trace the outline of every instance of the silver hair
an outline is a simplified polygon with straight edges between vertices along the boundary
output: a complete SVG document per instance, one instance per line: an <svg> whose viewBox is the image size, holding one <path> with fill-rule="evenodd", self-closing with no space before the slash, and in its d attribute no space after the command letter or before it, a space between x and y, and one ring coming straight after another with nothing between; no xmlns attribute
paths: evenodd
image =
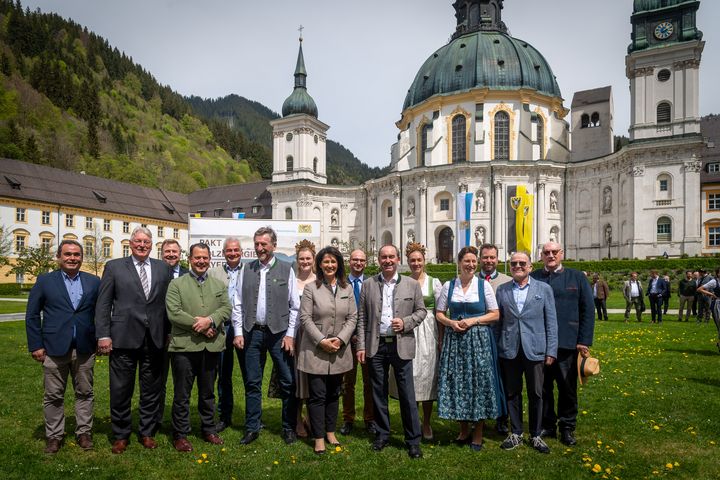
<svg viewBox="0 0 720 480"><path fill-rule="evenodd" d="M234 236L228 236L230 237L226 237L223 243L223 251L227 248L227 244L231 242L237 242L241 247L241 243L239 238Z"/></svg>
<svg viewBox="0 0 720 480"><path fill-rule="evenodd" d="M149 238L152 242L153 235L147 227L139 226L135 228L134 228L129 239L134 240L137 234L141 233L149 237Z"/></svg>

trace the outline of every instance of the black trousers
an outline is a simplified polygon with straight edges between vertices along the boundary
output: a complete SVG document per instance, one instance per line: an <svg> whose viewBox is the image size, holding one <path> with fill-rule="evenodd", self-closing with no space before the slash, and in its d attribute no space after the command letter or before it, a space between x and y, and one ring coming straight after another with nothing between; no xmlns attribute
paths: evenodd
<svg viewBox="0 0 720 480"><path fill-rule="evenodd" d="M214 420L214 384L217 372L218 352L210 352L204 350L200 352L175 352L171 353L174 388L174 396L172 408L172 425L174 438L184 438L191 432L190 419L190 397L196 378L198 387L198 410L201 422L201 434L209 434L216 433L216 428Z"/></svg>
<svg viewBox="0 0 720 480"><path fill-rule="evenodd" d="M145 338L143 346L137 349L126 349L114 348L111 353L109 361L110 391L110 408L112 431L115 439L128 439L132 431L131 403L134 391L136 374L139 376L140 397L139 402L139 425L138 430L140 436L153 436L156 430L163 377L164 360L165 352L163 348L156 348L148 332Z"/></svg>
<svg viewBox="0 0 720 480"><path fill-rule="evenodd" d="M325 437L326 433L335 431L338 414L339 398L342 387L343 379L343 374L325 375L316 375L307 373L309 385L309 398L307 403L312 437L317 439Z"/></svg>
<svg viewBox="0 0 720 480"><path fill-rule="evenodd" d="M555 430L556 424L561 430L575 430L578 410L577 393L577 369L576 362L578 353L576 349L558 349L557 358L551 366L545 368L545 372L543 388L543 406L542 429ZM554 387L556 383L558 388L557 407L557 413L555 409Z"/></svg>
<svg viewBox="0 0 720 480"><path fill-rule="evenodd" d="M543 402L544 361L533 361L526 358L521 346L515 359L508 359L500 358L500 364L510 420L512 434L523 434L522 395L523 386L522 382L524 374L528 398L528 430L531 437L540 436Z"/></svg>
<svg viewBox="0 0 720 480"><path fill-rule="evenodd" d="M654 324L654 322L662 323L663 307L663 299L662 295L650 293L648 296L651 309L651 320Z"/></svg>
<svg viewBox="0 0 720 480"><path fill-rule="evenodd" d="M598 320L603 320L607 321L608 319L606 304L606 300L604 299L594 298L594 302L598 317Z"/></svg>
<svg viewBox="0 0 720 480"><path fill-rule="evenodd" d="M388 408L388 380L389 368L392 364L398 389L401 415L405 441L408 446L419 445L421 434L420 424L415 397L412 364L412 360L405 360L398 357L396 340L387 343L381 339L377 352L373 357L365 359L369 366L369 372L373 390L374 416L377 432L377 438L386 440L390 437L390 424Z"/></svg>
<svg viewBox="0 0 720 480"><path fill-rule="evenodd" d="M225 327L226 337L226 347L224 351L219 353L218 360L218 375L217 384L218 402L217 407L219 419L229 425L232 423L233 410L234 406L233 383L232 382L235 358L236 353L243 380L244 378L244 350L236 349L233 344L234 336L234 329L231 324Z"/></svg>
<svg viewBox="0 0 720 480"><path fill-rule="evenodd" d="M158 402L158 412L156 417L155 434L161 428L164 414L166 399L166 389L170 368L170 357L166 347L163 350L163 364L161 386Z"/></svg>

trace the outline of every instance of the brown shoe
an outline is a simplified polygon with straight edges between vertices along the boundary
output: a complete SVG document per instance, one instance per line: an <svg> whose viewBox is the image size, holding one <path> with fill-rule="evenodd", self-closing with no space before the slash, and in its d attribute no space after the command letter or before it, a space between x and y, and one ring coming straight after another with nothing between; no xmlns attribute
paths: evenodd
<svg viewBox="0 0 720 480"><path fill-rule="evenodd" d="M81 434L79 435L78 435L76 440L79 447L83 449L84 450L89 450L93 449L93 443L92 438L90 434Z"/></svg>
<svg viewBox="0 0 720 480"><path fill-rule="evenodd" d="M217 434L211 433L207 433L209 434L204 434L204 436L203 437L205 441L214 445L220 445L224 444L224 442L221 437L220 438Z"/></svg>
<svg viewBox="0 0 720 480"><path fill-rule="evenodd" d="M112 445L112 449L111 450L113 454L121 454L127 449L128 441L127 439L118 439L120 440L115 440Z"/></svg>
<svg viewBox="0 0 720 480"><path fill-rule="evenodd" d="M187 438L182 437L184 438L177 438L173 443L175 449L180 452L189 452L193 451L193 449L192 445L187 439Z"/></svg>
<svg viewBox="0 0 720 480"><path fill-rule="evenodd" d="M59 450L61 447L61 440L56 438L49 438L47 439L46 440L46 446L44 450L44 453L49 454L56 454Z"/></svg>
<svg viewBox="0 0 720 480"><path fill-rule="evenodd" d="M157 444L154 438L149 436L145 436L140 438L140 443L147 449L153 449L157 448Z"/></svg>

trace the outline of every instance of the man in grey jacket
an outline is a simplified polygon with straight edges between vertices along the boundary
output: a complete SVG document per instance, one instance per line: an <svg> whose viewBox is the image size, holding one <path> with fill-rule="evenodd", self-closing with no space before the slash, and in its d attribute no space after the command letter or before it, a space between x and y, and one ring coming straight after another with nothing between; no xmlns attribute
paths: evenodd
<svg viewBox="0 0 720 480"><path fill-rule="evenodd" d="M358 333L357 358L360 363L368 362L373 391L374 412L377 434L372 446L375 451L381 451L389 444L390 426L388 410L388 371L392 364L398 389L404 434L409 456L414 459L422 456L419 444L421 435L419 419L414 390L412 363L415 353L414 329L425 319L427 312L419 283L410 277L398 275L399 251L394 245L386 245L379 250L381 273L366 280L362 287L357 329Z"/></svg>
<svg viewBox="0 0 720 480"><path fill-rule="evenodd" d="M528 255L522 251L512 255L510 263L513 281L499 286L497 292L497 299L500 312L500 319L498 325L498 351L511 424L511 432L500 447L507 450L516 448L522 441L522 378L524 374L528 390L529 416L528 425L532 447L542 453L549 453L549 448L540 436L541 430L544 370L544 365L552 365L557 356L558 340L557 320L553 292L551 286L528 277L533 265Z"/></svg>

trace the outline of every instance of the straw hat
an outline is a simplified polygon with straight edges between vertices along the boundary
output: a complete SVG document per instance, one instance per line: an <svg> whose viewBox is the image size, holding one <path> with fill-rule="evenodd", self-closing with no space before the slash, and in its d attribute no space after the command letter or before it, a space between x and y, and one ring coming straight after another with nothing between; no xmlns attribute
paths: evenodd
<svg viewBox="0 0 720 480"><path fill-rule="evenodd" d="M590 356L585 357L580 354L577 358L577 363L578 377L580 381L581 385L586 385L588 377L599 374L600 370L600 364L598 359Z"/></svg>

